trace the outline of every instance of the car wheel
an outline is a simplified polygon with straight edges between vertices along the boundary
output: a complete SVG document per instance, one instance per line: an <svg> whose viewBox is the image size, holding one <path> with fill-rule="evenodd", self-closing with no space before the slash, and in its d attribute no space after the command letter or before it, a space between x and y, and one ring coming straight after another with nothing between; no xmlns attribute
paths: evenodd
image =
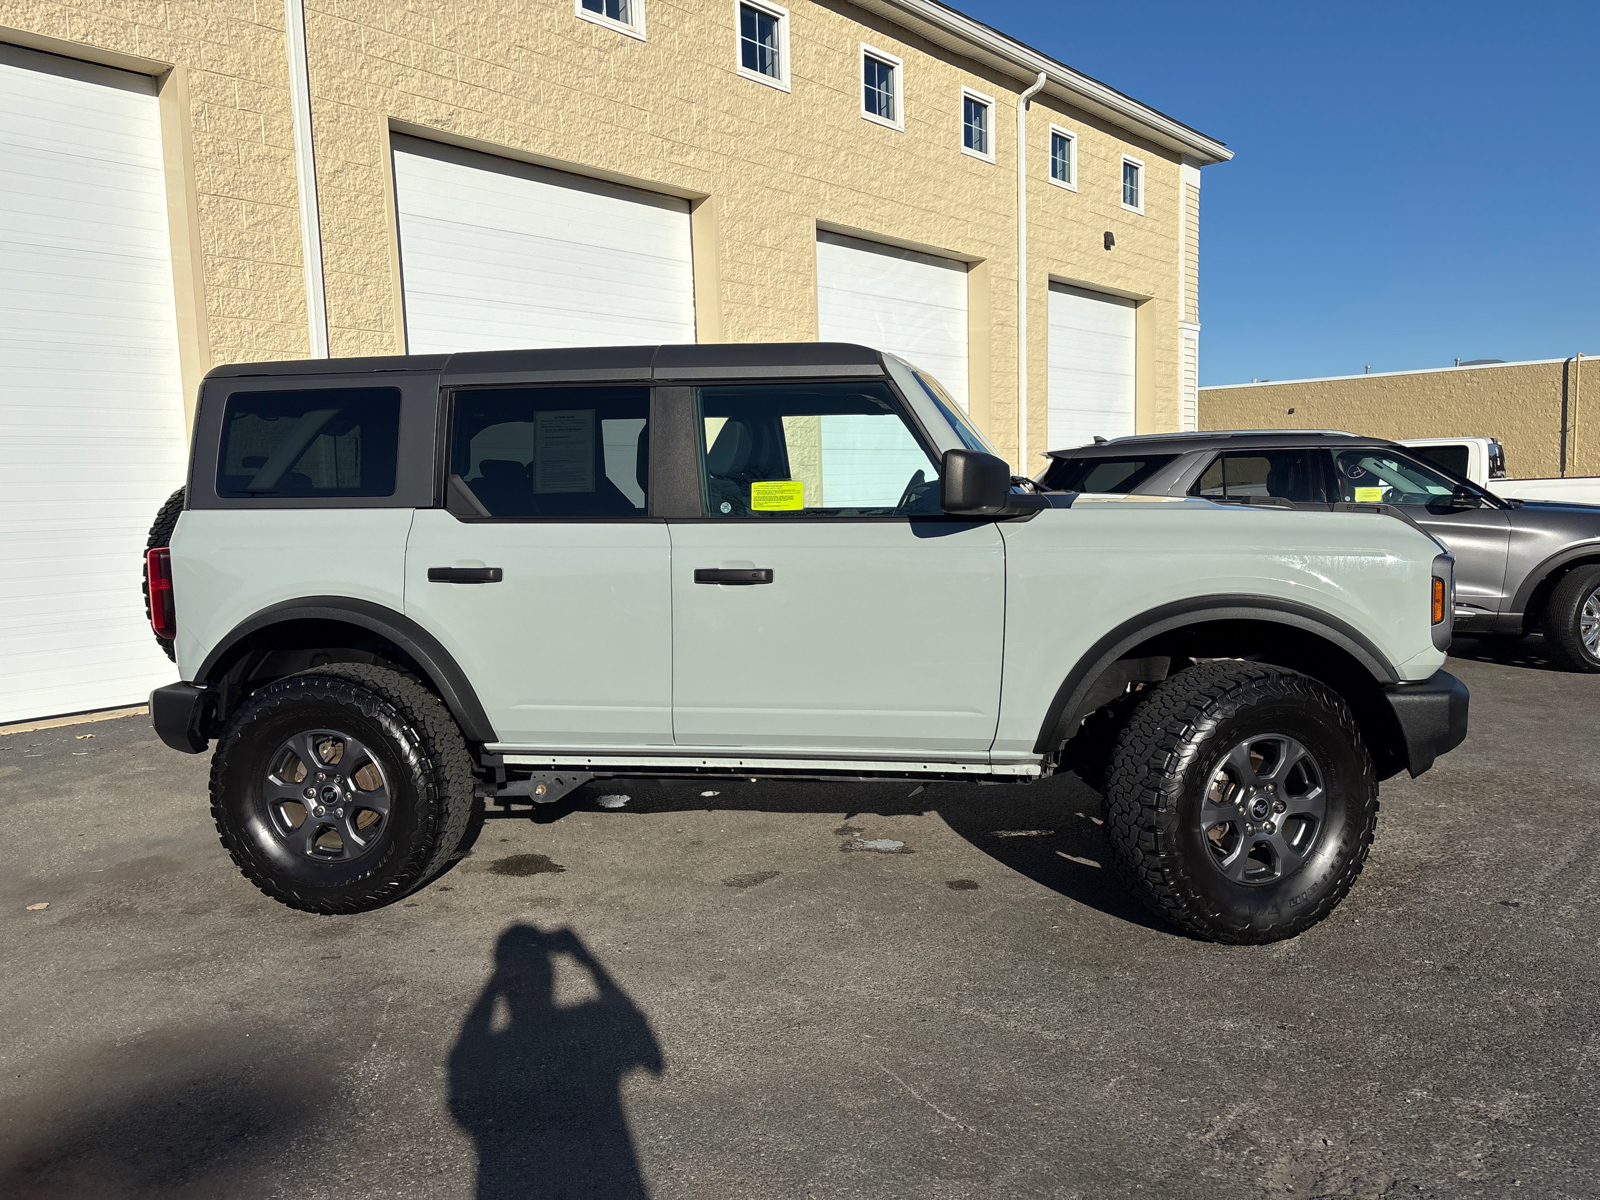
<svg viewBox="0 0 1600 1200"><path fill-rule="evenodd" d="M1600 673L1600 565L1575 568L1562 578L1553 590L1544 610L1542 624L1547 655L1555 664L1571 672Z"/></svg>
<svg viewBox="0 0 1600 1200"><path fill-rule="evenodd" d="M166 500L156 514L147 538L147 549L169 546L179 517L184 507L187 488L179 488ZM158 645L170 660L175 660L174 644L172 640L155 635ZM147 622L151 616L149 578L145 574L142 585Z"/></svg>
<svg viewBox="0 0 1600 1200"><path fill-rule="evenodd" d="M1160 916L1206 939L1237 944L1268 943L1298 934L1324 918L1349 891L1364 864L1375 830L1378 801L1373 765L1349 710L1341 698L1315 679L1289 670L1231 660L1204 664L1181 672L1154 689L1129 719L1114 754L1106 793L1107 823L1114 859L1140 898Z"/></svg>
<svg viewBox="0 0 1600 1200"><path fill-rule="evenodd" d="M326 914L369 911L397 900L435 877L462 841L474 805L472 765L461 732L439 700L419 684L395 672L374 666L339 664L313 669L274 681L253 694L230 721L214 753L210 785L212 813L222 842L243 874L268 895L295 909Z"/></svg>

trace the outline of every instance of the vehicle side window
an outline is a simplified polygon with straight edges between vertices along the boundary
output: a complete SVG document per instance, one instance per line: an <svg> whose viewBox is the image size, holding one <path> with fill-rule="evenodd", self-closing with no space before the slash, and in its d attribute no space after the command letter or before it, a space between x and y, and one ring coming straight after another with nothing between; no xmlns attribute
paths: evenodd
<svg viewBox="0 0 1600 1200"><path fill-rule="evenodd" d="M1462 445L1454 446L1433 446L1413 447L1413 451L1421 458L1464 478L1468 476L1470 454L1469 447Z"/></svg>
<svg viewBox="0 0 1600 1200"><path fill-rule="evenodd" d="M333 388L280 391L235 392L227 399L223 419L217 481L217 496L229 498L280 497L386 497L395 492L401 395L395 388Z"/></svg>
<svg viewBox="0 0 1600 1200"><path fill-rule="evenodd" d="M1448 478L1421 461L1388 451L1356 450L1340 452L1336 458L1336 474L1342 500L1354 502L1427 505L1447 502L1457 488L1464 485Z"/></svg>
<svg viewBox="0 0 1600 1200"><path fill-rule="evenodd" d="M495 518L642 518L647 514L649 391L644 388L521 388L468 389L455 393L450 450L451 473L459 476Z"/></svg>
<svg viewBox="0 0 1600 1200"><path fill-rule="evenodd" d="M1086 493L1113 494L1128 494L1158 471L1172 462L1176 454L1129 457L1088 457L1053 459L1041 480L1042 486L1052 490Z"/></svg>
<svg viewBox="0 0 1600 1200"><path fill-rule="evenodd" d="M1224 453L1219 455L1206 469L1191 490L1191 495L1214 500L1245 500L1257 497L1275 497L1295 503L1327 503L1327 492L1317 451L1305 449L1291 449Z"/></svg>
<svg viewBox="0 0 1600 1200"><path fill-rule="evenodd" d="M937 461L924 447L894 395L884 383L777 383L698 388L706 516L713 517L796 518L941 514Z"/></svg>

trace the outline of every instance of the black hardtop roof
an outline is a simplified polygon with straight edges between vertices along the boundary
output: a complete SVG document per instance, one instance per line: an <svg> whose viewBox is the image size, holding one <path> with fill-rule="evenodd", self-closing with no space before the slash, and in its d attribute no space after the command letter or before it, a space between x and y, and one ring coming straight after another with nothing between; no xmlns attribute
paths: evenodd
<svg viewBox="0 0 1600 1200"><path fill-rule="evenodd" d="M780 376L877 375L883 372L881 352L858 344L821 342L784 342L592 347L464 352L445 354L295 360L231 364L211 369L206 379L273 376L352 375L386 372L439 373L443 385L546 380L644 382L713 377L727 379Z"/></svg>
<svg viewBox="0 0 1600 1200"><path fill-rule="evenodd" d="M1255 430L1224 430L1127 436L1093 444L1047 451L1045 456L1053 458L1125 457L1142 453L1180 454L1189 452L1221 449L1278 448L1289 449L1325 446L1348 449L1397 446L1392 440L1332 430L1290 430L1259 429Z"/></svg>

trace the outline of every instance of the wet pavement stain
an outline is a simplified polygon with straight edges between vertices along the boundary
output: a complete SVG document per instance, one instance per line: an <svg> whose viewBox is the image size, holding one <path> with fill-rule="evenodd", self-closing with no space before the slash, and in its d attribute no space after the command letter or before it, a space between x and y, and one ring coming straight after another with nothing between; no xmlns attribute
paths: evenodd
<svg viewBox="0 0 1600 1200"><path fill-rule="evenodd" d="M909 854L914 852L902 841L891 839L877 839L863 840L857 835L842 844L840 850L847 852L867 852L889 854Z"/></svg>
<svg viewBox="0 0 1600 1200"><path fill-rule="evenodd" d="M980 885L975 881L968 879L953 879L946 882L946 887L954 891L977 890Z"/></svg>
<svg viewBox="0 0 1600 1200"><path fill-rule="evenodd" d="M520 854L495 860L488 868L491 873L500 875L522 877L545 873L561 873L567 871L564 866L555 862L546 855L536 854Z"/></svg>
<svg viewBox="0 0 1600 1200"><path fill-rule="evenodd" d="M722 881L725 886L738 889L743 889L757 886L779 876L780 872L771 870L754 872L727 877Z"/></svg>

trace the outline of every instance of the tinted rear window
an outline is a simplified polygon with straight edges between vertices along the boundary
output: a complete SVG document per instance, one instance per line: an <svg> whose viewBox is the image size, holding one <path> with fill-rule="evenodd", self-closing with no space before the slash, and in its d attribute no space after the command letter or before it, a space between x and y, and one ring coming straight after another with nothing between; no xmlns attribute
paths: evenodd
<svg viewBox="0 0 1600 1200"><path fill-rule="evenodd" d="M392 387L235 392L227 400L222 430L217 483L218 496L234 498L275 497L388 497L395 491L401 393Z"/></svg>
<svg viewBox="0 0 1600 1200"><path fill-rule="evenodd" d="M1046 488L1060 491L1125 494L1130 492L1175 459L1175 454L1120 457L1093 457L1054 459L1041 481Z"/></svg>
<svg viewBox="0 0 1600 1200"><path fill-rule="evenodd" d="M1422 446L1410 447L1413 453L1463 478L1467 477L1469 462L1469 448L1463 444L1456 446Z"/></svg>

